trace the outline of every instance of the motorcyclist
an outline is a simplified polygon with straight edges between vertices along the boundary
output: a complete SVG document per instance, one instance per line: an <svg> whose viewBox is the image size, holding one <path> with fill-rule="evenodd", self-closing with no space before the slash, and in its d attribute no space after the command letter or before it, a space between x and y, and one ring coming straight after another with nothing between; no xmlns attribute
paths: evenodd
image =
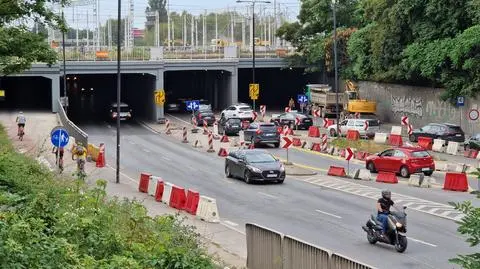
<svg viewBox="0 0 480 269"><path fill-rule="evenodd" d="M26 119L26 118L22 111L21 110L17 116L16 120L18 128L17 131L17 135L20 136L20 129L25 127Z"/></svg>
<svg viewBox="0 0 480 269"><path fill-rule="evenodd" d="M391 191L389 190L383 190L381 193L382 197L378 199L377 204L377 220L381 222L382 223L383 231L383 236L386 236L386 234L388 227L388 216L390 213L390 207L394 205L394 203L391 199Z"/></svg>

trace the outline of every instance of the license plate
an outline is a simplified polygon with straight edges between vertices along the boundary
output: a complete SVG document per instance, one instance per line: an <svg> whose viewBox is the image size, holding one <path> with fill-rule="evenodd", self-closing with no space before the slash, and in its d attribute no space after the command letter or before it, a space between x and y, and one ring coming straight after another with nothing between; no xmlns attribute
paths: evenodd
<svg viewBox="0 0 480 269"><path fill-rule="evenodd" d="M457 137L460 137L462 135L460 134L456 134Z"/></svg>
<svg viewBox="0 0 480 269"><path fill-rule="evenodd" d="M272 133L269 133L265 134L265 136L272 136L276 135Z"/></svg>
<svg viewBox="0 0 480 269"><path fill-rule="evenodd" d="M277 177L277 174L268 174L267 177L269 178L273 178Z"/></svg>
<svg viewBox="0 0 480 269"><path fill-rule="evenodd" d="M311 120L304 120L304 122L311 122Z"/></svg>
<svg viewBox="0 0 480 269"><path fill-rule="evenodd" d="M232 128L237 128L241 126L238 125L232 125Z"/></svg>
<svg viewBox="0 0 480 269"><path fill-rule="evenodd" d="M204 117L205 120L211 119L211 117Z"/></svg>
<svg viewBox="0 0 480 269"><path fill-rule="evenodd" d="M432 169L428 168L422 168L422 171L430 171Z"/></svg>

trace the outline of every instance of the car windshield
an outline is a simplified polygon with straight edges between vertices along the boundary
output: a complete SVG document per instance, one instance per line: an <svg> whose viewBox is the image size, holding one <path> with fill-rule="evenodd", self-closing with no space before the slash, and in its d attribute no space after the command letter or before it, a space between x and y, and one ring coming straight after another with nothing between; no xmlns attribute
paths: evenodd
<svg viewBox="0 0 480 269"><path fill-rule="evenodd" d="M267 153L257 153L253 154L247 154L246 156L246 160L250 163L269 163L276 162L276 159L271 155Z"/></svg>
<svg viewBox="0 0 480 269"><path fill-rule="evenodd" d="M239 110L242 111L246 111L253 110L249 107L247 106L243 107L239 107Z"/></svg>
<svg viewBox="0 0 480 269"><path fill-rule="evenodd" d="M203 115L211 115L214 113L210 110L200 110L199 113L201 113Z"/></svg>
<svg viewBox="0 0 480 269"><path fill-rule="evenodd" d="M120 112L130 112L130 110L129 106L120 106ZM112 106L111 109L114 112L118 111L117 110L117 106Z"/></svg>
<svg viewBox="0 0 480 269"><path fill-rule="evenodd" d="M449 131L455 133L463 133L462 129L460 128L462 127L456 126L449 126Z"/></svg>
<svg viewBox="0 0 480 269"><path fill-rule="evenodd" d="M230 124L240 124L241 122L241 120L239 119L229 119L228 122Z"/></svg>
<svg viewBox="0 0 480 269"><path fill-rule="evenodd" d="M428 157L430 156L428 152L426 151L415 151L411 153L412 157L423 158Z"/></svg>
<svg viewBox="0 0 480 269"><path fill-rule="evenodd" d="M262 131L272 132L276 132L277 128L275 124L263 124L259 126Z"/></svg>
<svg viewBox="0 0 480 269"><path fill-rule="evenodd" d="M378 120L372 119L367 119L369 120L365 120L367 121L369 126L379 126L379 124Z"/></svg>

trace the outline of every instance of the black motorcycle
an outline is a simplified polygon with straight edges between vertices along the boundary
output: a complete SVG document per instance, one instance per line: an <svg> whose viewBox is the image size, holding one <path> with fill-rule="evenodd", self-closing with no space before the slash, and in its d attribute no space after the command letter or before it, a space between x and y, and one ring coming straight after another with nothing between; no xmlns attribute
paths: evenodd
<svg viewBox="0 0 480 269"><path fill-rule="evenodd" d="M401 253L405 251L407 247L406 226L406 215L405 211L406 207L403 207L403 210L391 211L388 217L388 228L385 236L383 235L382 230L382 223L376 219L376 214L372 214L370 219L367 222L365 226L362 226L362 228L367 234L367 239L370 244L375 244L376 242L380 242L396 246L395 247L396 251Z"/></svg>

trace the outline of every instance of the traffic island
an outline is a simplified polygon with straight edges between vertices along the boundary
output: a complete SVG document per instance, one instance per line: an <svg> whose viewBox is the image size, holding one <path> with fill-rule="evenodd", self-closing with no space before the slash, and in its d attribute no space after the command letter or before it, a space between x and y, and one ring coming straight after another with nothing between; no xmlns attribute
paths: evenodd
<svg viewBox="0 0 480 269"><path fill-rule="evenodd" d="M284 162L286 174L292 176L309 176L316 175L317 173L317 172L304 168L297 166L294 164L290 162L286 163L287 162Z"/></svg>

